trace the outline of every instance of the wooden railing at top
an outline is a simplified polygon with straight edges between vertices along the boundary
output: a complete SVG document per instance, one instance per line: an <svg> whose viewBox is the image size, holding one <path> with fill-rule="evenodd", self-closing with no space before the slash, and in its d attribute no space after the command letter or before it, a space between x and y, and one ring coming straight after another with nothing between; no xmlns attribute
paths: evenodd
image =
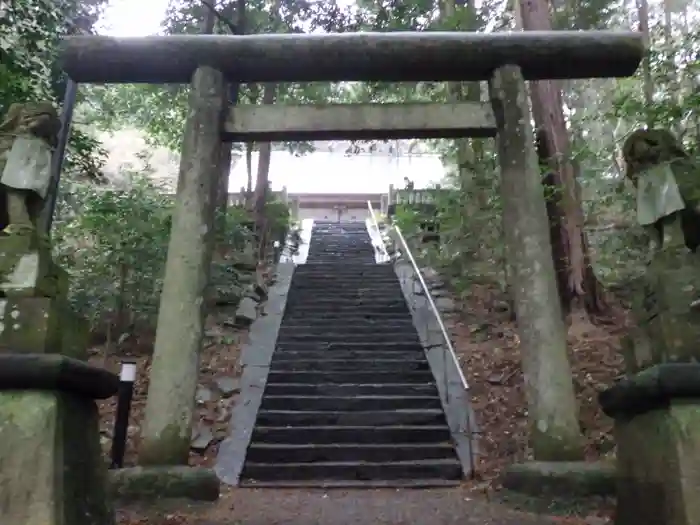
<svg viewBox="0 0 700 525"><path fill-rule="evenodd" d="M438 187L434 188L420 189L407 190L409 189L395 189L390 186L389 193L389 204L431 204L435 202L438 195L447 193L452 190Z"/></svg>

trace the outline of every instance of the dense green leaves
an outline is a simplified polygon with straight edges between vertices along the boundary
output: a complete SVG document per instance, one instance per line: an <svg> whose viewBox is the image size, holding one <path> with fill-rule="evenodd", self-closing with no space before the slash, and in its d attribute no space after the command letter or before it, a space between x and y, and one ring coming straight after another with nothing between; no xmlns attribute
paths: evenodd
<svg viewBox="0 0 700 525"><path fill-rule="evenodd" d="M11 103L32 100L54 100L58 105L62 100L65 88L65 77L55 65L55 52L57 43L64 35L79 32L88 32L99 17L106 0L15 0L0 5L0 90L0 113L4 113ZM100 178L105 153L93 137L79 125L74 127L67 157L68 172L82 177Z"/></svg>

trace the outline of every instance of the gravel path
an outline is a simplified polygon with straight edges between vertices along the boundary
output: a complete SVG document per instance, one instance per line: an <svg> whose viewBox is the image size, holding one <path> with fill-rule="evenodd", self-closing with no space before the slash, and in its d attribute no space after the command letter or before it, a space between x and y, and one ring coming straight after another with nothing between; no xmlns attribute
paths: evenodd
<svg viewBox="0 0 700 525"><path fill-rule="evenodd" d="M496 503L491 503L480 497L474 498L466 489L457 488L453 489L415 490L360 490L344 491L257 489L229 489L214 506L191 506L186 509L168 509L178 513L181 520L173 521L163 520L164 513L160 513L161 521L149 519L145 522L126 520L122 523L147 523L151 525L182 523L189 525L459 525L550 525L555 522L548 518L514 511Z"/></svg>
<svg viewBox="0 0 700 525"><path fill-rule="evenodd" d="M407 525L543 525L554 523L546 518L527 517L520 513L511 511L498 504L491 504L481 499L471 498L464 489L451 489L419 490L397 490L385 489L373 491L291 491L249 490L237 489L232 500L232 517L243 525Z"/></svg>

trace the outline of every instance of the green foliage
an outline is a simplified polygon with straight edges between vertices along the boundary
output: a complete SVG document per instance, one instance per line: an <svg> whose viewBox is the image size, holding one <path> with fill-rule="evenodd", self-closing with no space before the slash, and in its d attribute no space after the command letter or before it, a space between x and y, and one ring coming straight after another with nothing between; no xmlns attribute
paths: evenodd
<svg viewBox="0 0 700 525"><path fill-rule="evenodd" d="M4 113L11 103L32 100L50 100L58 103L63 97L65 86L65 77L55 66L56 47L61 37L71 33L90 31L102 10L106 0L16 0L0 4L0 92L0 113ZM89 178L98 178L101 174L105 153L95 139L78 126L74 126L66 159L67 171Z"/></svg>
<svg viewBox="0 0 700 525"><path fill-rule="evenodd" d="M129 173L130 183L126 189L101 188L93 185L76 184L72 193L64 197L63 208L53 234L58 262L71 274L71 300L77 311L96 323L111 317L120 317L128 313L150 322L156 313L167 251L173 200L153 185L144 174Z"/></svg>
<svg viewBox="0 0 700 525"><path fill-rule="evenodd" d="M121 177L127 180L125 187L108 188L87 184L74 184L72 191L63 193L54 227L53 238L57 262L71 274L71 302L78 312L87 318L97 327L104 327L105 322L115 324L122 330L130 326L154 326L158 307L168 247L174 196L166 193L151 181L149 168L147 164L145 170L122 173ZM253 244L251 213L241 207L230 207L223 219L225 225L218 233L217 243L223 252L241 253ZM280 201L273 201L268 206L269 227L279 234L287 231L289 219L289 207Z"/></svg>

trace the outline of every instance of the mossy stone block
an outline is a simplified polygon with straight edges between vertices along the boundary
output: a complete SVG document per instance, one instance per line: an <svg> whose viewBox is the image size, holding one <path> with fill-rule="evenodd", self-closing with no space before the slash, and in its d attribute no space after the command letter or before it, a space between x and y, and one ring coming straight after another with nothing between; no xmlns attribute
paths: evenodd
<svg viewBox="0 0 700 525"><path fill-rule="evenodd" d="M25 353L61 353L67 356L83 360L87 359L88 328L86 322L78 317L71 309L67 301L59 298L37 297L12 297L0 300L0 352Z"/></svg>
<svg viewBox="0 0 700 525"><path fill-rule="evenodd" d="M571 497L600 496L615 495L615 467L612 463L575 461L571 462L553 462L531 461L508 466L504 471L501 477L504 488L522 493L536 496L551 495Z"/></svg>
<svg viewBox="0 0 700 525"><path fill-rule="evenodd" d="M31 236L7 236L0 238L0 292L6 297L19 297L36 296L51 297L66 296L68 289L68 280L66 272L53 262L49 248L43 247L37 247Z"/></svg>
<svg viewBox="0 0 700 525"><path fill-rule="evenodd" d="M689 252L684 246L664 249L656 255L648 268L643 281L644 286L635 296L633 307L639 328L633 335L633 348L627 351L628 360L637 361L630 364L642 369L657 364L680 362L700 362L700 347L697 343L700 338L700 309L691 307L692 303L700 298L700 255Z"/></svg>
<svg viewBox="0 0 700 525"><path fill-rule="evenodd" d="M219 498L220 490L220 480L212 469L201 467L177 466L154 467L136 467L113 470L109 472L109 484L110 492L114 498L120 501L155 500L166 498L187 499L194 501L214 501Z"/></svg>
<svg viewBox="0 0 700 525"><path fill-rule="evenodd" d="M93 401L68 394L45 391L9 391L0 393L0 497L2 524L23 525L115 525L114 514L106 492L106 465L100 456L98 409Z"/></svg>
<svg viewBox="0 0 700 525"><path fill-rule="evenodd" d="M617 500L616 525L697 525L700 521L700 499L697 495L700 491L700 399L679 399L668 402L667 406L647 411L632 417L618 417L615 422L615 437L617 444Z"/></svg>

